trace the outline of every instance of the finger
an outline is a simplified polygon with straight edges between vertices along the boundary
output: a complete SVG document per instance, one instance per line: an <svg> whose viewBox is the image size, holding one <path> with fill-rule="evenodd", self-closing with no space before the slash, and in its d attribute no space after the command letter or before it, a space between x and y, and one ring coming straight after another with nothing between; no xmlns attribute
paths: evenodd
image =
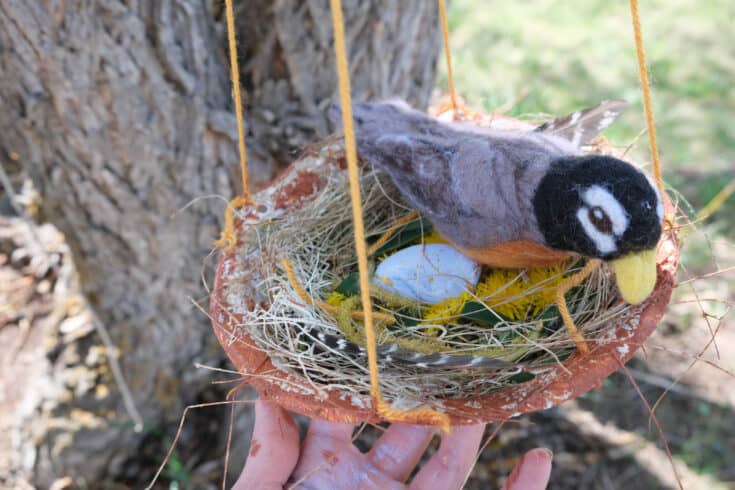
<svg viewBox="0 0 735 490"><path fill-rule="evenodd" d="M484 424L454 428L451 434L443 436L439 449L436 453L416 475L410 485L411 489L419 490L439 488L446 489L460 489L476 460L477 453L484 430Z"/></svg>
<svg viewBox="0 0 735 490"><path fill-rule="evenodd" d="M353 424L334 423L313 418L303 444L301 454L293 476L297 477L334 467L343 459L352 457L359 452L352 442Z"/></svg>
<svg viewBox="0 0 735 490"><path fill-rule="evenodd" d="M319 440L321 446L325 442L342 446L346 442L351 442L354 428L354 424L336 423L318 419L312 419L305 441L305 445L315 439Z"/></svg>
<svg viewBox="0 0 735 490"><path fill-rule="evenodd" d="M290 482L298 488L301 484L308 488L366 488L395 489L404 487L367 462L365 457L352 442L353 425L334 423L318 420L313 420L303 445L300 458Z"/></svg>
<svg viewBox="0 0 735 490"><path fill-rule="evenodd" d="M543 448L537 448L526 453L515 467L509 476L502 490L544 490L549 482L552 464L552 459L553 455L550 450Z"/></svg>
<svg viewBox="0 0 735 490"><path fill-rule="evenodd" d="M245 490L255 488L267 490L282 489L296 465L299 455L299 433L293 418L282 408L272 402L256 401L255 406L255 424L251 441L249 455L242 473L233 487L233 490Z"/></svg>
<svg viewBox="0 0 735 490"><path fill-rule="evenodd" d="M384 435L380 437L368 454L368 460L377 468L392 478L399 481L405 481L420 459L433 436L435 432L435 428L405 424L394 423L387 430Z"/></svg>

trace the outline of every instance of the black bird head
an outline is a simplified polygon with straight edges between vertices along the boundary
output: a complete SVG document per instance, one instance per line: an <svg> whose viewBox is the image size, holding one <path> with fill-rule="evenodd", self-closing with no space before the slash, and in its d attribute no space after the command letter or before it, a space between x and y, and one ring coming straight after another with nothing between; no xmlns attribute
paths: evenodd
<svg viewBox="0 0 735 490"><path fill-rule="evenodd" d="M534 197L534 208L539 227L548 245L554 248L576 252L582 255L607 260L654 248L660 239L662 230L663 206L659 193L647 176L627 162L608 156L593 155L581 157L566 157L555 161L541 181Z"/></svg>
<svg viewBox="0 0 735 490"><path fill-rule="evenodd" d="M660 194L649 178L629 163L609 156L592 155L564 157L555 161L540 182L533 200L534 209L539 227L548 245L555 248L609 261L616 273L618 285L624 299L631 303L639 303L649 295L655 284L656 278L655 248L662 235L663 205Z"/></svg>

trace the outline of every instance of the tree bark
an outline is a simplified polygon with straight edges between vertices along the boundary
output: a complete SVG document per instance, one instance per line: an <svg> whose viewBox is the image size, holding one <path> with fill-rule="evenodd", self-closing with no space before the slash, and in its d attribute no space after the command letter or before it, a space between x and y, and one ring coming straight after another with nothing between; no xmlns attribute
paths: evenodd
<svg viewBox="0 0 735 490"><path fill-rule="evenodd" d="M120 352L119 361L147 427L142 434L131 430L120 393L107 370L93 370L88 359L101 342L93 333L62 347L53 343L34 354L43 370L44 390L25 397L11 415L21 435L22 460L14 470L38 486L46 486L62 474L90 483L136 474L141 444L151 439L152 429L168 430L179 419L183 406L199 398L213 374L194 367L195 362L220 366L223 356L206 319L189 301L205 299L201 265L218 234L224 202L239 192L235 119L230 97L222 0L37 0L2 0L0 12L0 160L19 162L32 177L42 197L39 217L58 226L69 242L84 294L106 326ZM294 158L299 147L328 133L324 108L337 97L328 0L252 0L236 2L242 80L246 95L247 140L252 180L257 184L268 181L278 169ZM400 97L425 107L433 85L440 40L436 3L423 0L344 1L354 97L360 99ZM83 376L62 376L71 370L88 373ZM198 432L187 438L196 444Z"/></svg>

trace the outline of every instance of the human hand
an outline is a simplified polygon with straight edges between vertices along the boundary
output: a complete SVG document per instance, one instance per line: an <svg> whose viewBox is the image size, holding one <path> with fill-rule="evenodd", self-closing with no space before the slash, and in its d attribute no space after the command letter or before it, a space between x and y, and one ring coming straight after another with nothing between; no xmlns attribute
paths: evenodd
<svg viewBox="0 0 735 490"><path fill-rule="evenodd" d="M313 418L304 443L300 448L298 430L292 416L274 403L259 401L255 404L256 422L252 437L250 453L242 473L232 490L280 490L284 488L317 489L405 489L412 490L435 489L460 489L475 462L485 425L455 427L450 435L443 435L439 449L417 473L409 485L404 483L418 462L433 436L435 428L394 423L390 426L369 452L363 454L352 443L353 424L333 423ZM551 453L545 449L535 449L525 454L506 481L505 490L542 490L546 488L551 470Z"/></svg>

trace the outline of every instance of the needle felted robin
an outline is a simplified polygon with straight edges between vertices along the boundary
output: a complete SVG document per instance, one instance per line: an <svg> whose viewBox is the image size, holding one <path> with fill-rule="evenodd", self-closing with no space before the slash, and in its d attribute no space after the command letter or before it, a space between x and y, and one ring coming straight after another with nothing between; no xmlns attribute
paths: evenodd
<svg viewBox="0 0 735 490"><path fill-rule="evenodd" d="M583 155L580 149L614 121L627 105L622 101L609 101L552 121L528 132L499 131L460 123L445 123L412 109L403 102L355 103L353 111L358 152L361 159L385 171L392 179L406 201L430 221L444 239L473 260L492 267L525 268L551 265L575 255L607 261L615 272L617 285L623 299L632 304L641 303L651 294L656 282L656 246L662 234L663 205L661 196L650 178L629 163L611 156ZM339 112L333 109L330 114L334 119Z"/></svg>
<svg viewBox="0 0 735 490"><path fill-rule="evenodd" d="M494 267L521 268L552 265L574 254L607 261L616 273L617 284L623 298L632 305L642 302L654 289L656 277L655 248L662 234L663 204L660 194L647 176L628 162L609 156L582 154L580 148L610 124L626 108L623 101L607 101L595 107L558 119L525 133L498 131L457 123L442 123L399 102L359 103L353 107L358 152L362 159L388 173L406 200L431 222L439 233L465 255L481 263Z"/></svg>

